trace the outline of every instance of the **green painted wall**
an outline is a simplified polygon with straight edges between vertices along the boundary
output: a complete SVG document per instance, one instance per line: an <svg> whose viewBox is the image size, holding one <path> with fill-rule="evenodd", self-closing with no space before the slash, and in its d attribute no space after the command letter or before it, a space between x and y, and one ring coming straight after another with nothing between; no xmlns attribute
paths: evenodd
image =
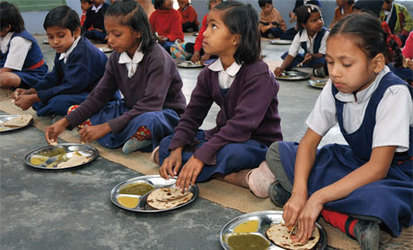
<svg viewBox="0 0 413 250"><path fill-rule="evenodd" d="M66 0L8 0L8 2L12 3L18 7L20 11L20 12L29 11L36 11L49 10L55 7L66 4Z"/></svg>

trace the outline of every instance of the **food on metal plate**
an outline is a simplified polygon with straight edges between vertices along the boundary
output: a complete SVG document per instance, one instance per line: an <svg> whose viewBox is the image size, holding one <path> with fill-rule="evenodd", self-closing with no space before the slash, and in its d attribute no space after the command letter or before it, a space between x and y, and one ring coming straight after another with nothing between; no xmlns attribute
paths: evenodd
<svg viewBox="0 0 413 250"><path fill-rule="evenodd" d="M318 229L316 226L315 228L312 234L312 235L307 242L308 243L303 244L298 242L294 242L291 238L291 236L293 233L294 228L288 229L284 224L280 223L276 224L274 224L267 230L266 235L273 243L281 247L288 249L311 249L316 245L320 238L320 234Z"/></svg>
<svg viewBox="0 0 413 250"><path fill-rule="evenodd" d="M167 188L162 188L156 189L149 194L147 198L147 203L150 207L161 210L173 208L190 201L193 196L193 193L188 191L184 193L182 193L180 189L172 187L165 187Z"/></svg>
<svg viewBox="0 0 413 250"><path fill-rule="evenodd" d="M139 183L133 183L125 185L125 187L121 188L119 191L120 194L130 194L139 195L143 195L153 190L154 188L153 186L147 183L141 182L137 182Z"/></svg>
<svg viewBox="0 0 413 250"><path fill-rule="evenodd" d="M259 225L259 221L257 220L252 220L240 224L234 228L234 233L246 233L257 232L258 230Z"/></svg>
<svg viewBox="0 0 413 250"><path fill-rule="evenodd" d="M118 196L117 198L117 202L121 205L126 208L131 208L131 209L136 207L137 206L139 202L139 198L135 197L127 196Z"/></svg>
<svg viewBox="0 0 413 250"><path fill-rule="evenodd" d="M270 245L269 241L267 240L263 237L257 234L245 233L234 233L229 235L227 239L227 243L231 250L242 250L246 249L263 250L267 249Z"/></svg>
<svg viewBox="0 0 413 250"><path fill-rule="evenodd" d="M16 117L4 122L2 125L5 127L23 127L27 125L28 125L32 118L32 115L21 115L17 117Z"/></svg>

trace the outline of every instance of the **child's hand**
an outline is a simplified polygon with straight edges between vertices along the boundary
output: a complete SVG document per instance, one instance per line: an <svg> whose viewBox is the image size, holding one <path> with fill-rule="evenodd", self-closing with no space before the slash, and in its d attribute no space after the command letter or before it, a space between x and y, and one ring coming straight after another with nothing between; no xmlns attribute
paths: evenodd
<svg viewBox="0 0 413 250"><path fill-rule="evenodd" d="M111 129L108 123L103 123L105 124L101 124L93 126L85 126L79 130L79 134L81 138L81 142L83 142L88 143L96 140L104 136L110 132L111 132Z"/></svg>
<svg viewBox="0 0 413 250"><path fill-rule="evenodd" d="M184 192L189 189L189 186L195 184L196 180L202 169L204 165L204 163L200 160L192 156L183 167L180 173L179 174L176 184L176 186L180 188Z"/></svg>
<svg viewBox="0 0 413 250"><path fill-rule="evenodd" d="M280 67L276 67L278 68L275 68L274 72L275 76L280 76L284 70Z"/></svg>
<svg viewBox="0 0 413 250"><path fill-rule="evenodd" d="M38 101L39 101L39 97L38 99L37 94L32 94L28 95L22 95L16 96L14 104L19 107L23 110L25 110L29 109L32 105Z"/></svg>
<svg viewBox="0 0 413 250"><path fill-rule="evenodd" d="M323 204L312 197L305 203L305 205L297 219L297 226L296 234L292 236L292 239L297 242L303 243L303 244L307 242L312 235L312 233L315 227L315 223L320 213L323 208Z"/></svg>
<svg viewBox="0 0 413 250"><path fill-rule="evenodd" d="M199 60L200 62L200 53L199 51L195 51L191 58L191 61L194 63L198 62Z"/></svg>
<svg viewBox="0 0 413 250"><path fill-rule="evenodd" d="M290 228L296 225L298 217L305 204L307 200L307 196L305 195L301 195L293 193L292 195L283 208L283 219L287 227Z"/></svg>
<svg viewBox="0 0 413 250"><path fill-rule="evenodd" d="M45 137L48 144L53 144L57 142L57 139L60 134L64 131L69 124L68 120L65 118L63 118L61 119L45 129Z"/></svg>
<svg viewBox="0 0 413 250"><path fill-rule="evenodd" d="M161 177L166 178L164 179L169 179L169 177L173 177L177 175L178 172L182 165L182 146L171 151L170 155L163 161L162 165L159 170Z"/></svg>

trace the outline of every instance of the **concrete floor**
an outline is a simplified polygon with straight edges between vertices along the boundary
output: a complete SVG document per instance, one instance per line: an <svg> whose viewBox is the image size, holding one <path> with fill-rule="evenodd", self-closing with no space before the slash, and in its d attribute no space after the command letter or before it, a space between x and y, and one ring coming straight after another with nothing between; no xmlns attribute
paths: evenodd
<svg viewBox="0 0 413 250"><path fill-rule="evenodd" d="M87 166L67 171L48 172L36 170L25 166L23 156L32 149L45 144L42 131L34 127L29 127L18 131L0 134L0 249L220 249L218 233L225 223L242 213L234 209L224 207L219 204L200 198L193 204L178 211L151 215L134 213L122 210L112 205L109 197L110 191L117 183L141 174L101 157ZM282 120L282 129L285 140L299 140L305 131L305 120L321 90L309 87L305 81L291 82L280 81L279 108ZM184 82L184 92L188 101L190 94L196 83L196 77L200 70L196 69L179 69ZM280 54L289 48L286 46L274 46L263 40L263 53L267 62L272 63L279 61ZM344 141L335 127L323 140L323 143ZM202 127L204 128L212 127L218 109L214 105ZM47 62L51 66L55 54L47 45L41 45ZM389 244L382 245L382 249L393 249L401 246ZM188 35L185 40L192 40L195 38ZM39 42L45 38L40 36Z"/></svg>

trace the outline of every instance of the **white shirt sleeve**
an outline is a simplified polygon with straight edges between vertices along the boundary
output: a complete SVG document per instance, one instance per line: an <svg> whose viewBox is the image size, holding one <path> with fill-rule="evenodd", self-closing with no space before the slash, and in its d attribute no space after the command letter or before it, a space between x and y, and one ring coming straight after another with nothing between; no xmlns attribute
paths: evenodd
<svg viewBox="0 0 413 250"><path fill-rule="evenodd" d="M298 32L295 36L292 42L292 43L289 48L288 54L294 57L296 57L300 49L301 44L300 40L301 40L300 32Z"/></svg>
<svg viewBox="0 0 413 250"><path fill-rule="evenodd" d="M409 146L409 127L413 125L413 105L412 98L407 87L402 85L396 85L387 89L377 107L376 120L376 124L373 133L373 138L372 147L387 146L397 146L396 152L403 152L408 150Z"/></svg>
<svg viewBox="0 0 413 250"><path fill-rule="evenodd" d="M337 123L335 102L334 98L332 94L332 83L329 79L326 85L317 99L313 109L306 121L307 126L319 135L324 136L329 130L331 128Z"/></svg>
<svg viewBox="0 0 413 250"><path fill-rule="evenodd" d="M10 42L9 53L8 53L6 61L4 65L5 68L9 68L14 70L21 71L23 67L26 57L32 45L31 41L21 37L14 37Z"/></svg>
<svg viewBox="0 0 413 250"><path fill-rule="evenodd" d="M317 53L326 54L326 45L329 34L329 31L326 31L322 39L319 50L319 52Z"/></svg>

